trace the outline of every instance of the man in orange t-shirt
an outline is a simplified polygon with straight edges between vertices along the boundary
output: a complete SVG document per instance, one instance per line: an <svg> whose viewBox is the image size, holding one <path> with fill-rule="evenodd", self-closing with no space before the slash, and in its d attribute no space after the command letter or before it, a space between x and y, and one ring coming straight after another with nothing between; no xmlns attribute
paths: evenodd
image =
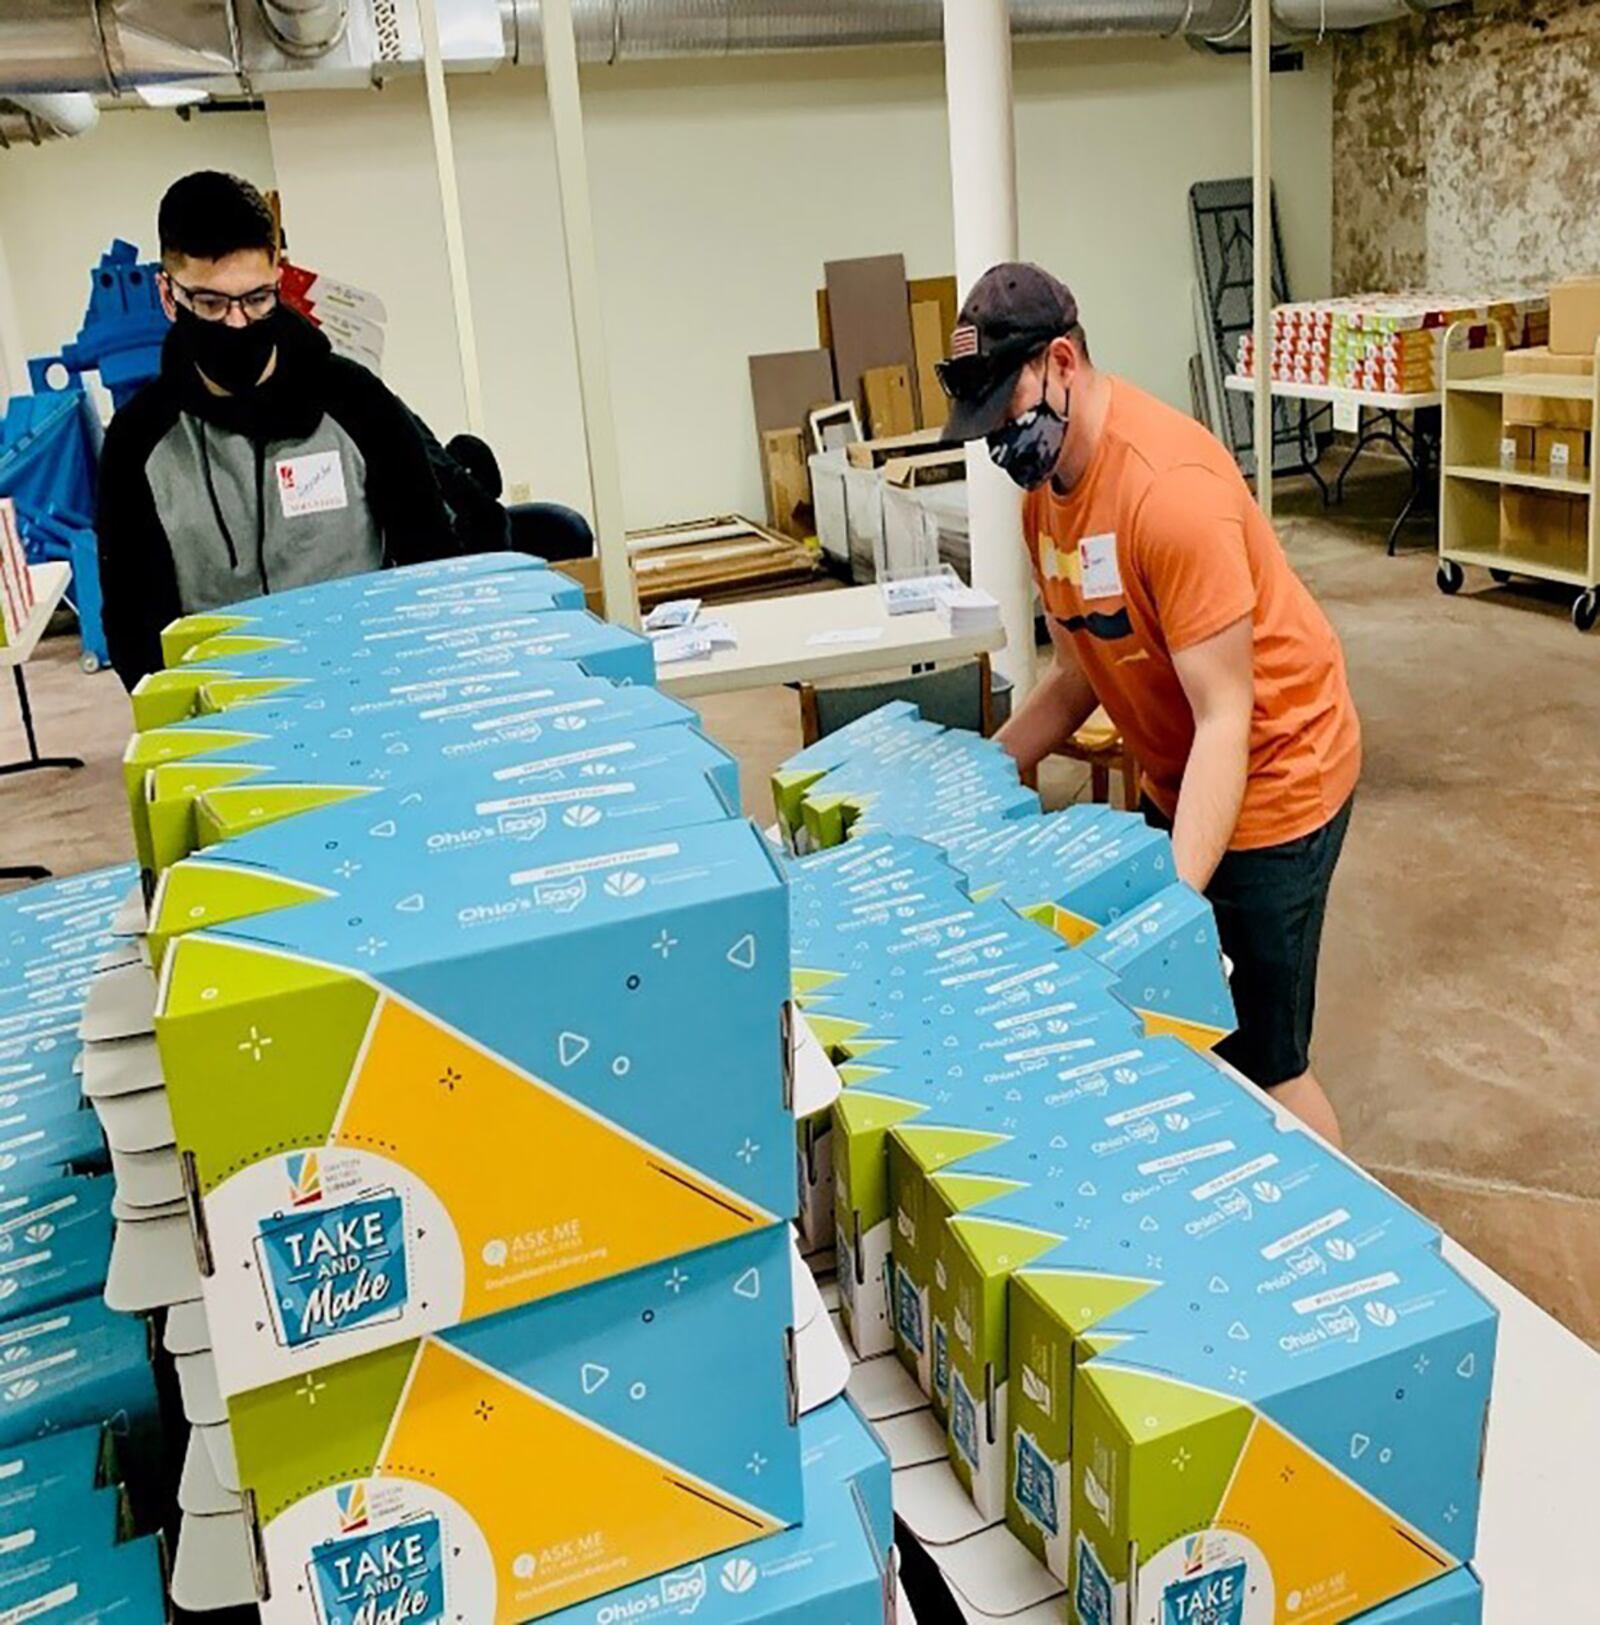
<svg viewBox="0 0 1600 1625"><path fill-rule="evenodd" d="M1337 1141L1338 1121L1309 1064L1321 927L1360 769L1360 730L1336 633L1287 560L1227 451L1201 424L1092 364L1074 297L1058 280L1035 266L1007 263L985 273L966 300L941 374L953 402L948 438L986 438L993 460L1025 489L1024 532L1055 649L1054 665L999 735L1026 771L1065 742L1101 703L1144 770L1145 816L1172 831L1177 873L1211 900L1229 959L1240 1028L1218 1051L1300 1117Z"/></svg>

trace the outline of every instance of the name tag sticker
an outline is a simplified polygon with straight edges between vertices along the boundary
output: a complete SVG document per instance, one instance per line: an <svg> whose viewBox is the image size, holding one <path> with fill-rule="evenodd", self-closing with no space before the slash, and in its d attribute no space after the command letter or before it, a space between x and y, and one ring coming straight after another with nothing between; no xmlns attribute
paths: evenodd
<svg viewBox="0 0 1600 1625"><path fill-rule="evenodd" d="M337 448L281 460L275 466L283 516L287 519L343 509L349 506L341 455Z"/></svg>
<svg viewBox="0 0 1600 1625"><path fill-rule="evenodd" d="M1117 556L1117 542L1114 532L1081 538L1079 545L1079 559L1081 571L1081 592L1085 599L1102 599L1122 596L1123 590Z"/></svg>

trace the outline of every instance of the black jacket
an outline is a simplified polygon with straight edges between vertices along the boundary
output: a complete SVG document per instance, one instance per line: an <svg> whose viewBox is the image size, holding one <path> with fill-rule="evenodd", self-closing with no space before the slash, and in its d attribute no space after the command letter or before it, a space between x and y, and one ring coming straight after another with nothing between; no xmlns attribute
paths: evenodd
<svg viewBox="0 0 1600 1625"><path fill-rule="evenodd" d="M266 593L377 568L437 558L458 551L438 486L414 421L402 403L365 367L334 355L324 335L292 313L283 319L273 377L248 395L215 396L169 334L160 375L115 415L105 437L100 474L98 533L106 635L113 664L127 687L161 665L160 630L174 618Z"/></svg>

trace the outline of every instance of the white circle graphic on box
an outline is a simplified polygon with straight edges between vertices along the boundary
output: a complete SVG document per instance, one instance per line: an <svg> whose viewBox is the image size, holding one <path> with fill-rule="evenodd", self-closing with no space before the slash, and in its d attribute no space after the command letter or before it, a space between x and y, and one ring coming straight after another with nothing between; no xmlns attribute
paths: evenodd
<svg viewBox="0 0 1600 1625"><path fill-rule="evenodd" d="M720 1573L720 1582L724 1590L734 1594L743 1594L752 1590L758 1579L758 1569L750 1559L737 1558L724 1563Z"/></svg>
<svg viewBox="0 0 1600 1625"><path fill-rule="evenodd" d="M421 1329L425 1302L427 1328L456 1323L464 1300L467 1261L450 1215L432 1190L390 1158L365 1150L324 1147L269 1157L234 1174L205 1198L205 1209L218 1268L203 1284L224 1395L263 1385L334 1359L346 1359L402 1340Z"/></svg>
<svg viewBox="0 0 1600 1625"><path fill-rule="evenodd" d="M261 1606L261 1625L304 1625L308 1615L306 1591L293 1582L303 1576L317 1595L310 1617L364 1617L357 1611L368 1605L368 1617L379 1618L378 1608L392 1609L391 1618L453 1618L483 1622L497 1618L499 1588L488 1541L474 1519L447 1493L414 1481L380 1475L318 1491L287 1507L262 1530L271 1595Z"/></svg>

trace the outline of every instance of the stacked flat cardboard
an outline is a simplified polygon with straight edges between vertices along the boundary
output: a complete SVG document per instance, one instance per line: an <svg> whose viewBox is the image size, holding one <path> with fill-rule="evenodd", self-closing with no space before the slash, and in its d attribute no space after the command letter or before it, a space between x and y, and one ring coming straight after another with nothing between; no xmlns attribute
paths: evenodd
<svg viewBox="0 0 1600 1625"><path fill-rule="evenodd" d="M17 522L13 499L0 497L0 647L15 643L33 611L34 601L32 578Z"/></svg>
<svg viewBox="0 0 1600 1625"><path fill-rule="evenodd" d="M1174 880L1166 840L1100 808L1047 817L984 807L965 820L938 807L942 782L981 783L982 744L931 726L902 704L865 718L786 763L774 786L784 827L820 848L792 866L794 989L813 1029L841 1066L831 1133L840 1316L861 1356L895 1355L971 1502L972 1522L911 1496L906 1516L951 1553L999 1522L1043 1564L1008 1612L1063 1590L1079 1625L1161 1625L1185 1619L1269 1620L1313 1610L1328 1620L1475 1617L1478 1587L1469 1574L1496 1329L1494 1311L1441 1260L1433 1227L1309 1136L1288 1130L1204 1052L1232 1021L1210 909ZM936 1558L959 1592L955 1556Z"/></svg>
<svg viewBox="0 0 1600 1625"><path fill-rule="evenodd" d="M838 1079L815 1044L792 1038L785 878L764 840L738 818L734 764L648 683L649 646L564 606L567 590L534 567L498 559L311 588L169 628L170 669L146 685L156 719L126 753L128 799L152 891L102 995L85 1015L84 1085L112 1143L117 1230L106 1302L134 1314L166 1310L165 1345L193 1434L183 1470L173 1596L186 1609L259 1601L264 1619L330 1621L451 1614L483 1622L566 1615L619 1586L682 1599L710 1574L753 1575L765 1595L729 1619L777 1617L800 1597L885 1608L889 1518L854 1515L882 1453L836 1400L845 1366L819 1299L794 1291L795 1111L825 1112ZM799 1420L833 1417L811 1453L840 1460L807 1472ZM782 1537L782 1561L749 1543Z"/></svg>

